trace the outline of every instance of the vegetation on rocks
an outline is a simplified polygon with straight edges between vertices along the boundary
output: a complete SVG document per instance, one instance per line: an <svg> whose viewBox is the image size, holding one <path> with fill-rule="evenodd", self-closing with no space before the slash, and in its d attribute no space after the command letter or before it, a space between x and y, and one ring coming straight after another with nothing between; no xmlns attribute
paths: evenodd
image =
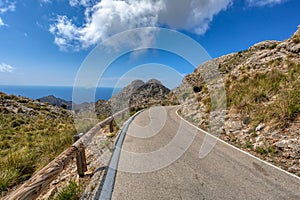
<svg viewBox="0 0 300 200"><path fill-rule="evenodd" d="M40 103L27 98L0 93L0 179L0 190L1 196L10 188L30 178L32 174L40 169L47 164L70 145L72 142L73 134L76 132L73 123L73 118L71 112L64 109L52 106L45 103Z"/></svg>
<svg viewBox="0 0 300 200"><path fill-rule="evenodd" d="M227 96L227 104L229 108L237 110L244 116L249 116L252 120L251 124L256 127L261 122L271 124L273 128L284 128L288 126L289 122L294 120L298 117L300 110L300 78L299 80L300 72L300 65L295 63L286 61L286 62L279 63L283 65L287 65L287 73L283 72L277 69L273 69L265 73L259 72L249 75L245 74L234 81L227 80L226 84Z"/></svg>
<svg viewBox="0 0 300 200"><path fill-rule="evenodd" d="M70 181L67 185L54 195L53 200L76 200L80 199L81 190L80 187L77 182L73 181Z"/></svg>
<svg viewBox="0 0 300 200"><path fill-rule="evenodd" d="M199 66L193 73L186 76L181 85L173 91L177 96L182 106L181 115L196 125L204 129L209 130L211 120L216 120L223 124L218 130L210 130L224 140L255 155L275 164L295 174L300 176L300 130L299 126L300 122L300 59L299 55L300 51L300 28L292 37L282 42L274 41L267 41L258 43L246 50L236 53L229 54L205 63ZM226 99L221 99L217 96L211 97L211 91L215 90L214 86L205 79L212 73L215 68L210 66L215 66L219 74L219 82L215 80L216 86L222 86L222 81L226 95ZM213 112L219 107L218 102L225 104L226 109L222 110L217 113ZM219 117L226 112L224 119Z"/></svg>

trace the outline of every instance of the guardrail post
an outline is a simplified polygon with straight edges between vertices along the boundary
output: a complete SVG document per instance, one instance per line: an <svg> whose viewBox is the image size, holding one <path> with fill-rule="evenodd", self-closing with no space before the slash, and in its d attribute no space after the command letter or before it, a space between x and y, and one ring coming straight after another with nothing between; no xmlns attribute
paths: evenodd
<svg viewBox="0 0 300 200"><path fill-rule="evenodd" d="M113 129L113 122L114 118L113 117L109 124L109 129L111 134L114 130Z"/></svg>
<svg viewBox="0 0 300 200"><path fill-rule="evenodd" d="M88 171L87 170L86 157L85 152L85 148L82 146L81 146L76 153L76 160L77 170L79 177L84 177L84 172ZM74 135L73 138L74 142L75 142L80 139L80 137L84 134L80 133L82 134Z"/></svg>

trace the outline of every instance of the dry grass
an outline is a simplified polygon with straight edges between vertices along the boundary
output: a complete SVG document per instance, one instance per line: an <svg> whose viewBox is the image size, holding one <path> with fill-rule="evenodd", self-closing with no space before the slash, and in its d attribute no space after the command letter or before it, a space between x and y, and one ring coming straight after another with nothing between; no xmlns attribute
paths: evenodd
<svg viewBox="0 0 300 200"><path fill-rule="evenodd" d="M265 122L273 124L278 128L283 128L287 126L288 122L294 120L299 115L300 109L300 77L300 68L299 64L287 62L289 69L287 73L282 72L278 70L273 70L267 73L260 73L252 74L251 77L244 76L235 81L228 81L226 85L228 101L227 102L229 107L238 110L242 115L251 117L253 125L257 125L261 122Z"/></svg>
<svg viewBox="0 0 300 200"><path fill-rule="evenodd" d="M24 113L21 108L15 113L3 106L0 107L0 191L2 197L6 192L6 191L20 183L30 178L32 174L43 167L69 146L72 142L73 133L76 133L72 117L66 110L57 108L58 112L53 112L47 104L37 104L25 99L20 100L18 97L1 94L2 99L3 98L9 99L15 101L11 104L21 104L33 110L28 113Z"/></svg>

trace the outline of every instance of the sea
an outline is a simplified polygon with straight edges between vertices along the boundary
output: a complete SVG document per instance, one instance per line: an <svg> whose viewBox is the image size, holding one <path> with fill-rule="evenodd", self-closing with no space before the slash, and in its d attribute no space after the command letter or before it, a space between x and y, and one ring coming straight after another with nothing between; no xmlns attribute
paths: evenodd
<svg viewBox="0 0 300 200"><path fill-rule="evenodd" d="M73 99L73 87L71 86L18 86L4 85L0 85L0 92L3 92L7 94L13 94L17 96L22 96L27 97L32 99L36 99L50 95L54 95L55 97L63 99L67 101L73 101L78 104L85 102L94 102L101 99L104 100L108 100L113 95L119 92L123 88L100 87L96 88L85 88L83 87L76 89L78 95Z"/></svg>

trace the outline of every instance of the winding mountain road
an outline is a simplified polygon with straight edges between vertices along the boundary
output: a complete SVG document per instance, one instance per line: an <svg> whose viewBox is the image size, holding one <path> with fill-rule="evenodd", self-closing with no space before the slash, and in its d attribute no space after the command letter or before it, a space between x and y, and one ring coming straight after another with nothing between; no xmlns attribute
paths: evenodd
<svg viewBox="0 0 300 200"><path fill-rule="evenodd" d="M195 199L251 199L255 200L262 199L276 199L280 200L287 199L291 199L295 200L300 199L300 179L241 151L219 140L207 156L201 159L199 157L199 151L206 135L206 134L183 120L176 113L177 107L154 107L143 112L135 118L129 127L123 144L113 190L112 199Z"/></svg>

